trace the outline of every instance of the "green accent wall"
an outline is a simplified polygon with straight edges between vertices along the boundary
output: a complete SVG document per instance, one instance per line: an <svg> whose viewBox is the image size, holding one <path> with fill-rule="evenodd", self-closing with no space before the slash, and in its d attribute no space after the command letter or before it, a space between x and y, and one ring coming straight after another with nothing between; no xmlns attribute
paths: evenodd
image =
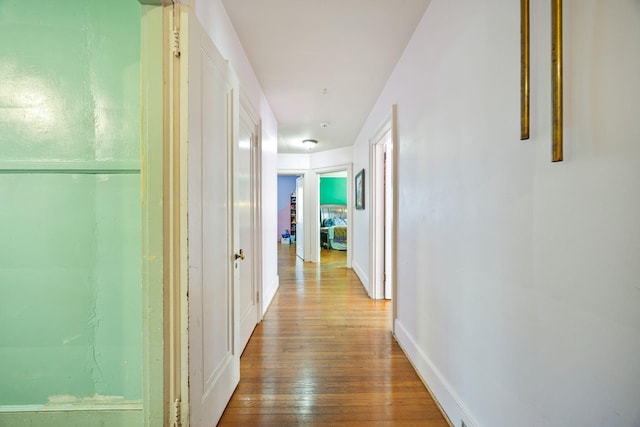
<svg viewBox="0 0 640 427"><path fill-rule="evenodd" d="M347 179L344 177L320 177L320 204L336 204L347 205Z"/></svg>
<svg viewBox="0 0 640 427"><path fill-rule="evenodd" d="M0 237L0 406L36 405L54 401L71 401L112 395L114 400L141 401L142 393L141 210L140 199L140 4L130 0L99 1L1 0L0 5L0 26L10 38L0 46Z"/></svg>

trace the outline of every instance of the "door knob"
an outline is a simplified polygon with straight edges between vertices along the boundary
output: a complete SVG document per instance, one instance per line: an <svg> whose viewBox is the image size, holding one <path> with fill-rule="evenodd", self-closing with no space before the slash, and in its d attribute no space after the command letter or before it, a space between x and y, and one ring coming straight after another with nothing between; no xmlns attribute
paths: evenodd
<svg viewBox="0 0 640 427"><path fill-rule="evenodd" d="M234 255L236 261L237 259L244 260L245 258L245 256L242 249L240 249L239 252Z"/></svg>

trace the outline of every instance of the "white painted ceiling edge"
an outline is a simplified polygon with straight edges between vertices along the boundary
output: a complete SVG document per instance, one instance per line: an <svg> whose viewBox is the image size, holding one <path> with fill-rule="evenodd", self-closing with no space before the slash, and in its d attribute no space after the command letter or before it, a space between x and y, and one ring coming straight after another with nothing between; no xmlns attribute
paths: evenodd
<svg viewBox="0 0 640 427"><path fill-rule="evenodd" d="M319 140L312 152L324 151L352 145L372 108L427 8L431 0L325 0L321 2L307 0L221 0L225 8L267 99L278 121L278 153L310 153L309 149L302 145L302 140L309 138Z"/></svg>

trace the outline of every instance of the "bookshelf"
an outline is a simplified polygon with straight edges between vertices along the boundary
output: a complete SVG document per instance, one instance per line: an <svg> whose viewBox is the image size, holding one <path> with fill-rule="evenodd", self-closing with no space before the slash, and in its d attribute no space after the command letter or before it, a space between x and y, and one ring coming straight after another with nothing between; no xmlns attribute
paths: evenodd
<svg viewBox="0 0 640 427"><path fill-rule="evenodd" d="M297 202L296 193L292 193L290 197L290 233L292 237L292 241L296 240L293 236L297 235L296 234L296 204Z"/></svg>

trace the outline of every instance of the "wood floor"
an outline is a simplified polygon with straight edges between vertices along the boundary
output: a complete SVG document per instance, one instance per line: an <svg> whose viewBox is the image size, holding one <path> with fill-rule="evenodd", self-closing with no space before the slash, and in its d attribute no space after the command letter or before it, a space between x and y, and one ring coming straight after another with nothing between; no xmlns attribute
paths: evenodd
<svg viewBox="0 0 640 427"><path fill-rule="evenodd" d="M281 245L279 249L280 288L262 323L258 325L241 358L241 380L218 425L223 426L289 426L312 425L337 426L414 426L445 427L449 426L390 333L390 302L370 300L357 277L346 265L345 252L323 250L322 264L302 263L295 255L295 246Z"/></svg>

